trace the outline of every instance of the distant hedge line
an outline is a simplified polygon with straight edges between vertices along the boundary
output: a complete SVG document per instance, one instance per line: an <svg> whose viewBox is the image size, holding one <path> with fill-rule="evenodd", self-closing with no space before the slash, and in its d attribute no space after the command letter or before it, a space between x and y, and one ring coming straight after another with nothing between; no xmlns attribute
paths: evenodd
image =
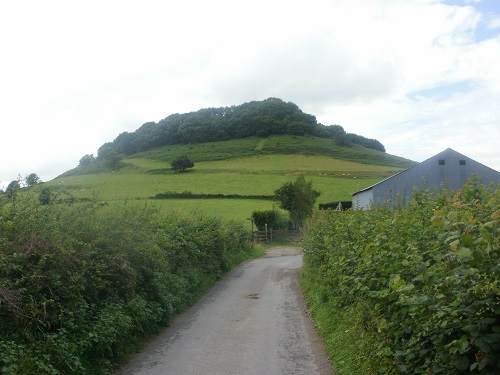
<svg viewBox="0 0 500 375"><path fill-rule="evenodd" d="M135 350L141 342L167 324L175 314L190 304L205 290L235 264L253 254L247 239L248 234L241 223L221 223L218 219L198 215L184 216L174 213L165 214L146 208L119 206L102 206L91 204L40 206L36 201L18 197L16 201L0 200L0 372L7 374L84 374L105 373Z"/></svg>
<svg viewBox="0 0 500 375"><path fill-rule="evenodd" d="M163 193L159 193L149 199L227 199L250 199L269 200L273 200L275 196L265 195L250 195L228 194L196 194L189 192L184 192L180 193L174 192L167 192Z"/></svg>
<svg viewBox="0 0 500 375"><path fill-rule="evenodd" d="M352 210L342 212L322 211L308 223L304 241L304 276L315 285L309 298L313 305L331 305L331 314L347 309L357 312L357 319L351 317L349 335L358 330L364 332L358 341L371 340L372 348L359 356L370 361L374 372L389 374L499 374L500 370L500 191L497 186L485 187L472 180L460 192L435 194L428 192L417 192L408 206L392 210L377 208L368 211ZM330 332L326 331L327 341Z"/></svg>

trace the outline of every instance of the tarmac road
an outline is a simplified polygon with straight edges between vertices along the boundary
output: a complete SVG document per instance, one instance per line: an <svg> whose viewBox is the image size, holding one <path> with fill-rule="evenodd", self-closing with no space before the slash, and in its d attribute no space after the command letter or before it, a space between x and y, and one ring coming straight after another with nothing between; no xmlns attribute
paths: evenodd
<svg viewBox="0 0 500 375"><path fill-rule="evenodd" d="M157 375L161 374L178 375L320 375L333 373L321 342L308 315L298 281L298 272L302 264L302 255L294 248L274 248L261 258L243 263L225 277L195 305L177 318L171 325L117 372L118 375L134 374Z"/></svg>

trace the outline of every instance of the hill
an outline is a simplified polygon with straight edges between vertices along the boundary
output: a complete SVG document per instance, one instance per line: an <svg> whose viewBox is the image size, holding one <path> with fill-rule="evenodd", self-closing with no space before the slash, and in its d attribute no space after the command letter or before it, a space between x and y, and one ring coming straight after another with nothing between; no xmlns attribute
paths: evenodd
<svg viewBox="0 0 500 375"><path fill-rule="evenodd" d="M355 144L347 146L339 146L335 140L311 136L301 136L283 135L281 136L271 136L264 138L250 137L228 141L218 141L186 145L180 144L159 147L146 151L129 155L124 154L120 155L115 152L110 152L104 157L92 159L89 163L82 163L77 167L64 173L58 177L104 172L126 166L123 162L119 163L115 160L121 160L122 156L128 159L140 158L163 161L169 163L179 156L186 155L195 162L228 160L238 158L274 154L292 154L316 156L324 156L340 160L351 161L366 164L406 169L416 164L413 161Z"/></svg>
<svg viewBox="0 0 500 375"><path fill-rule="evenodd" d="M97 159L101 159L112 153L131 155L163 146L178 144L194 144L254 137L264 138L274 135L291 135L302 136L307 135L331 139L339 146L349 147L354 144L385 152L385 148L379 141L348 133L339 125L326 126L317 122L315 116L302 112L295 103L286 102L276 98L269 98L262 101L253 101L236 106L226 107L201 109L195 112L180 114L173 114L158 122L147 122L133 132L123 132L112 142L105 143L98 150Z"/></svg>
<svg viewBox="0 0 500 375"><path fill-rule="evenodd" d="M350 201L351 194L413 165L412 161L388 154L380 142L345 132L340 125L327 126L317 123L315 117L301 111L296 105L273 97L260 102L252 102L230 107L202 109L196 112L171 115L157 123L146 123L132 133L122 133L115 140L100 147L96 159L91 154L83 157L78 167L66 172L48 184L59 188L77 200L121 201L154 203L161 208L195 209L217 214L226 218L244 220L257 208L273 208L272 196L275 190L286 182L293 181L298 173L305 175L321 193L318 202L323 204L338 201ZM186 173L175 173L169 164L179 156L185 156L194 161L195 167Z"/></svg>

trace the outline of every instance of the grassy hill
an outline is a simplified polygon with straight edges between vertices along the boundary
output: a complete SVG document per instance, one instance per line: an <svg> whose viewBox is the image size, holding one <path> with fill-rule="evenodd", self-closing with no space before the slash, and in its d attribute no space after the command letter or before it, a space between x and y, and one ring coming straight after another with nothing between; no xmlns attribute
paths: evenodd
<svg viewBox="0 0 500 375"><path fill-rule="evenodd" d="M123 159L118 170L110 171L100 164L76 168L56 178L48 185L57 186L78 199L92 199L109 202L127 201L131 204L154 204L161 208L171 208L185 210L201 210L229 219L246 220L255 208L272 208L273 202L267 199L150 199L159 193L218 194L248 196L262 195L271 197L276 189L286 182L295 180L297 174L303 174L321 194L318 204L351 199L351 194L413 165L411 161L357 145L350 147L340 147L328 139L306 136L273 136L266 138L253 137L244 139L188 145L173 145L158 148ZM180 155L186 155L195 162L195 167L184 173L173 172L170 168L171 160Z"/></svg>
<svg viewBox="0 0 500 375"><path fill-rule="evenodd" d="M262 101L254 101L235 106L215 108L205 108L194 112L179 114L172 114L157 123L153 122L145 123L133 132L122 132L113 141L103 144L98 150L97 158L105 158L111 153L130 155L151 150L156 147L179 144L194 144L257 137L264 138L276 135L312 136L329 139L342 146L359 145L368 148L385 152L385 147L377 140L346 132L341 125L325 125L318 123L314 115L305 113L294 103L284 101L278 98L269 98Z"/></svg>

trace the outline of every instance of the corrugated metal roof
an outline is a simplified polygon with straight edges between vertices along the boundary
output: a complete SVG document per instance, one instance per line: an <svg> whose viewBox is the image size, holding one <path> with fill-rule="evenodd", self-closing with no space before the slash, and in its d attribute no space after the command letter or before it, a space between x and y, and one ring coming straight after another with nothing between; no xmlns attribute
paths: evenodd
<svg viewBox="0 0 500 375"><path fill-rule="evenodd" d="M402 174L410 172L413 169L445 153L449 153L451 152L458 156L472 160L482 166L491 170L496 173L500 176L500 172L496 171L495 170L464 155L448 147L447 149L431 157L416 165L387 178L379 182L368 187L358 191L352 194L353 196L357 194L371 189L376 186L396 177Z"/></svg>

